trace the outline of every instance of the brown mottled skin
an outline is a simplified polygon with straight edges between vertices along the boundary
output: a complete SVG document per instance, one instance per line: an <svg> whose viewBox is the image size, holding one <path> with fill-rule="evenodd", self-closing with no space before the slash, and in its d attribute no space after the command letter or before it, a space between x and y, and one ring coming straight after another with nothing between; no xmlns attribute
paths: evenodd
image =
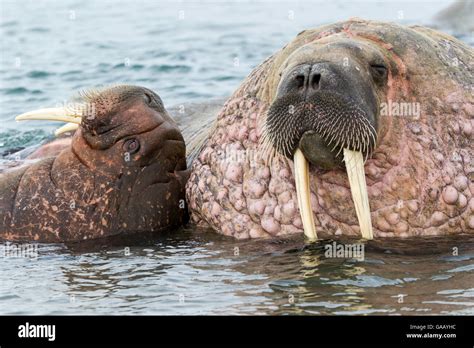
<svg viewBox="0 0 474 348"><path fill-rule="evenodd" d="M379 106L389 101L420 103L420 117L400 117L392 114L383 115L377 110L377 145L365 164L366 179L375 237L401 237L474 233L474 151L472 139L474 124L474 56L472 48L448 35L420 26L407 27L396 24L355 19L301 32L295 39L256 68L226 103L218 116L216 127L193 163L191 176L187 184L186 193L192 220L200 225L212 227L216 231L239 239L277 236L303 232L295 189L292 160L278 154L269 162L262 144L262 133L268 111L277 96L277 91L286 68L302 61L313 64L323 62L340 67L348 56L349 68L358 67L357 74L369 74L369 62L363 54L368 46L382 57L388 73L383 83L372 86ZM311 165L310 170L312 208L318 236L325 238L340 235L360 236L357 218L351 196L346 172L340 168L324 169Z"/></svg>
<svg viewBox="0 0 474 348"><path fill-rule="evenodd" d="M70 147L66 140L54 146L66 147L59 155L41 160L31 165L0 174L0 239L15 241L61 242L74 241L165 230L179 226L185 222L187 213L184 203L184 184L187 178L185 143L177 125L167 113L159 97L148 89L131 86L117 86L88 97L87 101L95 107L95 115L84 115L79 130L75 132Z"/></svg>

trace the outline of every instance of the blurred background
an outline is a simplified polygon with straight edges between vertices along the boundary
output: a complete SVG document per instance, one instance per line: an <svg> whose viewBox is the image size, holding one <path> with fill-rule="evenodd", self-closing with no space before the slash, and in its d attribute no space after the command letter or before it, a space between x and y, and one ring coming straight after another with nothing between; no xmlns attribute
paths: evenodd
<svg viewBox="0 0 474 348"><path fill-rule="evenodd" d="M472 1L461 1L453 11L435 19L438 13L450 5L450 1L299 1L295 2L275 1L170 1L140 0L118 1L104 0L85 2L77 0L36 0L32 1L0 0L0 154L7 149L31 145L50 137L57 124L41 122L14 123L15 115L32 109L62 104L80 90L109 84L124 83L143 85L156 91L162 98L166 106L230 95L248 73L268 56L280 48L304 29L354 17L392 21L407 24L421 24L440 27L473 44L473 35L468 23L474 18Z"/></svg>

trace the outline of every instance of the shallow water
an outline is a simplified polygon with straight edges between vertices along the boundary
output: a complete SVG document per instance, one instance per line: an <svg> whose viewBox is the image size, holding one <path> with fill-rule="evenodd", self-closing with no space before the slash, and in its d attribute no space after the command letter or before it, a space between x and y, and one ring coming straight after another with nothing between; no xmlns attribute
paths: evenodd
<svg viewBox="0 0 474 348"><path fill-rule="evenodd" d="M183 230L139 245L106 247L51 245L39 245L35 252L19 252L14 245L0 247L0 254L9 256L1 259L2 281L0 288L0 313L5 314L191 314L398 314L474 314L474 239L448 240L377 241L365 245L364 259L327 258L326 245L333 245L331 241L313 245L305 245L300 237L271 241L237 241L205 231ZM457 248L458 256L453 256L453 248Z"/></svg>
<svg viewBox="0 0 474 348"><path fill-rule="evenodd" d="M433 239L371 242L366 247L364 261L342 258L326 258L324 245L305 246L300 237L275 241L237 241L204 231L186 229L146 242L125 244L103 248L86 246L38 245L38 255L17 255L15 246L0 245L0 314L347 314L474 314L474 241L467 239ZM311 2L290 3L280 2L210 2L203 4L148 1L100 1L84 4L80 1L4 1L0 2L0 153L9 149L36 144L48 138L57 124L40 122L16 124L13 117L24 111L63 103L77 90L112 83L127 83L144 85L158 92L167 106L206 100L229 95L254 66L283 45L303 29L355 16L408 23L427 24L436 12L447 5L443 2L359 2L355 4L339 1L329 3ZM460 36L472 45L472 36Z"/></svg>

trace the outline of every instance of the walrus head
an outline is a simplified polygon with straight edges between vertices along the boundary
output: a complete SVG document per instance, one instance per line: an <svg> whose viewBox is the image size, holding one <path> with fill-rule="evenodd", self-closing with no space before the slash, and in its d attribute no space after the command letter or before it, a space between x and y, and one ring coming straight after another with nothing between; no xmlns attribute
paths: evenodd
<svg viewBox="0 0 474 348"><path fill-rule="evenodd" d="M288 57L282 69L276 95L270 107L266 120L266 134L275 149L288 158L292 159L297 149L301 150L307 160L320 169L331 169L343 165L342 150L346 148L360 152L367 158L376 145L379 110L378 92L386 88L388 67L381 52L374 46L367 43L344 39L325 43L310 43L301 47Z"/></svg>
<svg viewBox="0 0 474 348"><path fill-rule="evenodd" d="M472 135L473 96L472 49L450 36L422 27L408 27L392 23L352 19L304 31L277 52L256 67L226 103L218 116L215 128L194 162L186 193L193 221L210 226L221 233L239 238L270 237L304 232L308 238L340 236L401 237L469 232L474 230L472 187L472 143L468 138Z"/></svg>
<svg viewBox="0 0 474 348"><path fill-rule="evenodd" d="M380 100L379 95L384 93L387 87L389 66L384 55L378 47L367 41L350 39L343 37L329 41L321 40L309 43L295 50L284 62L279 73L280 77L276 93L265 120L263 142L270 142L272 147L281 154L295 161L295 175L298 197L308 237L316 238L310 211L307 179L308 175L307 160L319 170L331 170L337 167L346 167L349 177L354 199L363 235L369 239L373 237L363 170L363 158L367 159L376 146L380 111ZM347 165L350 160L351 166Z"/></svg>
<svg viewBox="0 0 474 348"><path fill-rule="evenodd" d="M152 231L182 224L186 211L184 202L184 185L186 181L186 149L184 140L176 123L167 113L159 96L149 89L131 86L119 86L86 96L90 114L83 114L81 125L72 142L72 149L82 162L98 171L108 172L118 179L121 191L119 206L119 226L136 231Z"/></svg>
<svg viewBox="0 0 474 348"><path fill-rule="evenodd" d="M175 121L168 115L159 96L149 89L128 85L113 87L84 93L71 105L67 107L38 110L21 115L16 119L43 119L67 121L71 124L77 124L78 128L72 139L71 147L65 150L55 159L51 175L57 186L61 188L65 195L75 201L75 206L70 213L74 216L86 216L86 223L93 222L93 228L88 228L93 235L82 232L88 239L101 235L132 233L142 231L156 231L181 225L187 217L184 195L184 186L187 179L185 142ZM83 204L87 213L78 208ZM75 239L62 236L62 240ZM77 128L67 125L68 129Z"/></svg>

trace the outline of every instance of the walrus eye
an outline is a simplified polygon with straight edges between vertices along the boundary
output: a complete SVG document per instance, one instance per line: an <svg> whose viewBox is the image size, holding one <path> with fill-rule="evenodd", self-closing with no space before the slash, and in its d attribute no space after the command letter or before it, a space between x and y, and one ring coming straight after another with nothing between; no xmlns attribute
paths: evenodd
<svg viewBox="0 0 474 348"><path fill-rule="evenodd" d="M382 81L386 78L387 74L387 67L381 64L372 64L371 67L372 74L375 80L380 81L378 82Z"/></svg>
<svg viewBox="0 0 474 348"><path fill-rule="evenodd" d="M153 100L152 99L150 95L146 93L144 95L145 100L147 104L151 104Z"/></svg>
<svg viewBox="0 0 474 348"><path fill-rule="evenodd" d="M140 144L138 140L134 138L135 139L129 139L124 143L123 147L124 151L125 151L130 154L136 153L140 148Z"/></svg>

